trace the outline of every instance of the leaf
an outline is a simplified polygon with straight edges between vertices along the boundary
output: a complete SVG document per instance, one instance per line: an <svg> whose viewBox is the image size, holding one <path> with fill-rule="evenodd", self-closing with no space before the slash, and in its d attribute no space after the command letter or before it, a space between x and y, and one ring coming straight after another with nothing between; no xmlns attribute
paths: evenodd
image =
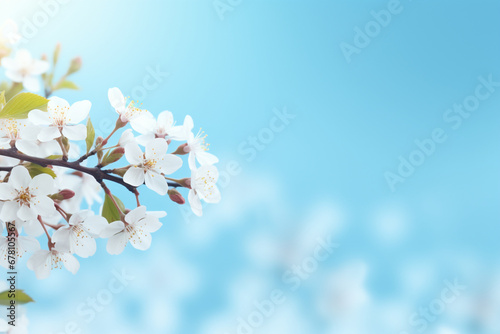
<svg viewBox="0 0 500 334"><path fill-rule="evenodd" d="M94 142L95 136L95 131L92 123L90 118L89 116L87 123L87 135L86 140L87 152L88 154Z"/></svg>
<svg viewBox="0 0 500 334"><path fill-rule="evenodd" d="M39 95L31 93L19 93L7 102L7 103L4 107L0 112L0 118L13 118L20 119L27 118L30 111L34 109L39 109L43 107L47 104L49 100Z"/></svg>
<svg viewBox="0 0 500 334"><path fill-rule="evenodd" d="M2 91L0 94L0 110L3 109L4 105L6 104L5 95L5 91Z"/></svg>
<svg viewBox="0 0 500 334"><path fill-rule="evenodd" d="M120 213L113 202L111 198L108 194L105 194L105 199L102 210L102 216L107 219L108 223L115 222L113 221L118 221L122 218L121 217ZM125 211L125 207L121 200L116 197L117 196L112 195L118 205L122 211L123 212Z"/></svg>
<svg viewBox="0 0 500 334"><path fill-rule="evenodd" d="M30 302L34 302L34 300L22 290L16 288L15 292L10 292L10 290L7 290L0 293L0 305L11 305L11 300L15 300L17 305L18 304L25 304Z"/></svg>
<svg viewBox="0 0 500 334"><path fill-rule="evenodd" d="M65 89L69 89L78 90L79 88L76 84L71 81L67 80L65 80L63 81L58 83L54 88L54 90Z"/></svg>
<svg viewBox="0 0 500 334"><path fill-rule="evenodd" d="M38 175L43 174L47 174L53 177L54 178L56 178L56 174L55 173L52 169L47 167L43 167L37 164L31 163L27 168L29 172L31 177L33 178Z"/></svg>

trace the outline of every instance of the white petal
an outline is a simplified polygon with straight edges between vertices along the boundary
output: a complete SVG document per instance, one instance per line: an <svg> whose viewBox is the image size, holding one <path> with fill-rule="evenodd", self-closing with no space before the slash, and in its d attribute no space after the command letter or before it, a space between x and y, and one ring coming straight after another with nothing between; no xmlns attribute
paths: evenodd
<svg viewBox="0 0 500 334"><path fill-rule="evenodd" d="M38 92L40 89L40 85L39 78L34 76L28 75L26 76L25 76L22 82L24 87L27 91L34 92Z"/></svg>
<svg viewBox="0 0 500 334"><path fill-rule="evenodd" d="M168 147L168 146L165 139L159 138L157 138L147 144L145 148L145 158L149 160L154 159L161 159L166 154Z"/></svg>
<svg viewBox="0 0 500 334"><path fill-rule="evenodd" d="M91 102L87 100L83 100L85 101L80 101L76 102L69 108L68 113L68 123L72 124L76 124L79 123L85 119L88 115L90 111L91 107Z"/></svg>
<svg viewBox="0 0 500 334"><path fill-rule="evenodd" d="M54 191L54 180L51 175L45 174L39 174L33 178L29 184L30 189L32 194L36 196L48 195L53 193Z"/></svg>
<svg viewBox="0 0 500 334"><path fill-rule="evenodd" d="M173 114L169 111L164 111L159 114L157 123L158 127L165 129L170 129L172 126L174 122Z"/></svg>
<svg viewBox="0 0 500 334"><path fill-rule="evenodd" d="M140 206L132 210L128 213L127 213L125 217L125 221L130 224L134 224L146 216L146 207L143 205Z"/></svg>
<svg viewBox="0 0 500 334"><path fill-rule="evenodd" d="M106 248L109 254L116 255L117 255L123 252L128 241L128 237L126 233L123 231L111 237L110 237L107 244Z"/></svg>
<svg viewBox="0 0 500 334"><path fill-rule="evenodd" d="M53 233L52 237L52 241L55 242L57 249L68 252L72 250L70 244L72 236L72 227L70 226L66 226L60 228Z"/></svg>
<svg viewBox="0 0 500 334"><path fill-rule="evenodd" d="M121 91L116 87L115 87L108 90L108 98L110 102L110 103L116 110L120 110L124 108L125 108L125 99Z"/></svg>
<svg viewBox="0 0 500 334"><path fill-rule="evenodd" d="M134 230L128 234L129 240L133 247L139 250L144 250L142 251L149 249L151 244L152 239L151 234L139 228L134 227Z"/></svg>
<svg viewBox="0 0 500 334"><path fill-rule="evenodd" d="M126 172L123 177L123 181L131 185L136 187L142 185L144 182L145 178L144 174L144 169L137 167L130 167Z"/></svg>
<svg viewBox="0 0 500 334"><path fill-rule="evenodd" d="M129 143L134 143L135 141L134 135L132 129L126 129L122 134L118 142L119 146L124 147Z"/></svg>
<svg viewBox="0 0 500 334"><path fill-rule="evenodd" d="M100 237L103 238L108 238L124 230L125 226L122 221L116 221L110 223L101 230Z"/></svg>
<svg viewBox="0 0 500 334"><path fill-rule="evenodd" d="M161 223L157 217L148 214L145 218L141 219L138 223L144 230L150 233L155 232L160 229L163 224Z"/></svg>
<svg viewBox="0 0 500 334"><path fill-rule="evenodd" d="M184 126L186 132L191 132L194 126L194 123L190 115L186 115L185 117L183 126Z"/></svg>
<svg viewBox="0 0 500 334"><path fill-rule="evenodd" d="M202 207L201 202L195 191L192 188L189 192L188 196L188 200L190 204L192 210L195 215L200 216L202 216Z"/></svg>
<svg viewBox="0 0 500 334"><path fill-rule="evenodd" d="M66 138L67 137L69 140L73 140L77 141L86 139L87 134L87 130L85 125L81 124L76 124L78 125L67 125L63 126L62 132Z"/></svg>
<svg viewBox="0 0 500 334"><path fill-rule="evenodd" d="M34 60L32 63L30 74L33 75L40 75L46 72L49 68L49 64L47 61L39 60Z"/></svg>
<svg viewBox="0 0 500 334"><path fill-rule="evenodd" d="M18 193L12 185L13 184L5 183L0 183L0 200L12 200L16 197Z"/></svg>
<svg viewBox="0 0 500 334"><path fill-rule="evenodd" d="M64 99L56 96L52 96L49 100L47 107L49 113L55 112L59 113L62 110L66 111L69 110L70 106L68 102Z"/></svg>
<svg viewBox="0 0 500 334"><path fill-rule="evenodd" d="M25 221L29 220L33 220L37 218L37 211L32 208L27 206L28 205L21 205L17 213L17 215L21 220L25 220Z"/></svg>
<svg viewBox="0 0 500 334"><path fill-rule="evenodd" d="M73 237L71 251L83 258L86 258L94 255L96 251L96 243L95 239L91 237L87 232L82 232L77 235L73 232Z"/></svg>
<svg viewBox="0 0 500 334"><path fill-rule="evenodd" d="M195 153L191 151L192 152L189 152L188 160L188 164L190 169L193 170L197 169L196 162L195 163L196 158Z"/></svg>
<svg viewBox="0 0 500 334"><path fill-rule="evenodd" d="M100 234L105 227L108 226L107 220L103 217L101 216L95 215L93 216L88 217L83 221L82 225L85 229L88 232L92 235L96 236L100 235Z"/></svg>
<svg viewBox="0 0 500 334"><path fill-rule="evenodd" d="M144 159L143 158L144 156L142 151L137 143L130 143L125 146L125 155L128 162L135 165L138 165L142 163Z"/></svg>
<svg viewBox="0 0 500 334"><path fill-rule="evenodd" d="M167 154L159 161L158 162L161 172L168 175L173 173L178 170L182 166L183 162L181 158L179 156L171 154Z"/></svg>
<svg viewBox="0 0 500 334"><path fill-rule="evenodd" d="M9 180L9 184L11 184L14 188L18 189L23 188L29 187L28 186L31 181L31 177L28 171L25 167L21 166L17 166L12 169L11 174Z"/></svg>
<svg viewBox="0 0 500 334"><path fill-rule="evenodd" d="M200 164L201 165L212 165L220 161L219 160L215 155L204 151L200 151L196 153L196 158Z"/></svg>
<svg viewBox="0 0 500 334"><path fill-rule="evenodd" d="M32 200L32 206L36 211L37 213L43 217L48 217L53 215L56 214L56 211L53 200L46 196L37 196L36 199Z"/></svg>
<svg viewBox="0 0 500 334"><path fill-rule="evenodd" d="M16 141L15 145L18 150L23 153L27 155L36 156L40 153L39 151L39 147L36 143L35 141L20 139Z"/></svg>
<svg viewBox="0 0 500 334"><path fill-rule="evenodd" d="M132 119L130 122L131 125L134 130L142 134L153 133L156 125L156 121L154 117L149 111L145 111L138 116Z"/></svg>
<svg viewBox="0 0 500 334"><path fill-rule="evenodd" d="M146 172L145 179L145 183L148 188L156 192L160 195L162 195L162 196L166 194L168 190L168 186L166 181L164 177L160 174L156 172L149 170Z"/></svg>
<svg viewBox="0 0 500 334"><path fill-rule="evenodd" d="M52 253L47 250L41 249L32 255L28 261L27 260L27 265L28 269L32 270L35 272L37 279L44 279L49 277L52 267L51 259Z"/></svg>
<svg viewBox="0 0 500 334"><path fill-rule="evenodd" d="M60 137L61 135L58 128L54 126L50 126L48 127L42 128L39 134L38 135L38 140L39 140L43 142L47 142Z"/></svg>
<svg viewBox="0 0 500 334"><path fill-rule="evenodd" d="M148 133L150 134L139 135L136 139L139 144L143 146L146 146L147 144L155 139L155 137L154 133ZM11 141L9 139L7 143Z"/></svg>
<svg viewBox="0 0 500 334"><path fill-rule="evenodd" d="M68 253L64 252L60 252L59 255L66 269L72 273L72 274L76 274L80 267L80 265L77 259L72 255Z"/></svg>
<svg viewBox="0 0 500 334"><path fill-rule="evenodd" d="M48 112L46 112L36 109L33 110L28 113L28 118L33 124L38 125L48 125L52 124L52 121L50 120Z"/></svg>

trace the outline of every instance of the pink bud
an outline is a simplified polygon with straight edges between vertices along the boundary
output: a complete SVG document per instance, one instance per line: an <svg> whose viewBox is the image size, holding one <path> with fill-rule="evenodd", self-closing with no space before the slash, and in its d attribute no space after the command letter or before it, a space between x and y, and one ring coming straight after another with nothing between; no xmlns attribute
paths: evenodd
<svg viewBox="0 0 500 334"><path fill-rule="evenodd" d="M62 197L63 200L65 200L73 198L75 196L75 192L69 189L64 189L59 192L59 193Z"/></svg>
<svg viewBox="0 0 500 334"><path fill-rule="evenodd" d="M172 188L168 190L168 192L169 198L174 202L178 204L185 204L185 200L181 194L174 188Z"/></svg>

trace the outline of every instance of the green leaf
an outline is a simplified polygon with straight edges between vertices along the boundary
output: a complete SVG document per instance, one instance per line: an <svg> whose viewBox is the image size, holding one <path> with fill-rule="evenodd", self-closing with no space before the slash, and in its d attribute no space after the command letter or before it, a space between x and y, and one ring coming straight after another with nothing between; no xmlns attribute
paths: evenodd
<svg viewBox="0 0 500 334"><path fill-rule="evenodd" d="M5 96L5 91L2 91L0 94L0 109L1 111L6 103Z"/></svg>
<svg viewBox="0 0 500 334"><path fill-rule="evenodd" d="M38 175L43 174L47 174L53 177L54 178L56 178L56 175L53 170L47 167L43 167L37 164L31 163L27 168L32 178Z"/></svg>
<svg viewBox="0 0 500 334"><path fill-rule="evenodd" d="M34 109L39 109L43 107L48 103L48 99L36 94L30 93L19 93L7 102L7 103L4 107L0 112L0 118L14 118L18 119L27 118L30 111Z"/></svg>
<svg viewBox="0 0 500 334"><path fill-rule="evenodd" d="M76 84L71 81L67 80L65 80L63 81L58 83L54 88L54 90L65 89L69 89L78 90L79 88Z"/></svg>
<svg viewBox="0 0 500 334"><path fill-rule="evenodd" d="M102 212L102 216L108 220L108 224L109 223L116 221L120 221L121 217L120 213L113 202L111 198L107 193L105 196L105 200L103 206ZM126 211L125 210L125 207L121 200L116 197L117 196L112 195L122 212Z"/></svg>
<svg viewBox="0 0 500 334"><path fill-rule="evenodd" d="M25 304L30 302L34 302L34 300L22 290L16 288L15 292L9 292L9 290L4 291L0 293L0 305L11 305L11 300L15 300L17 305L18 304Z"/></svg>
<svg viewBox="0 0 500 334"><path fill-rule="evenodd" d="M87 152L88 154L94 142L95 136L95 131L90 118L89 116L87 123L87 135L86 140Z"/></svg>

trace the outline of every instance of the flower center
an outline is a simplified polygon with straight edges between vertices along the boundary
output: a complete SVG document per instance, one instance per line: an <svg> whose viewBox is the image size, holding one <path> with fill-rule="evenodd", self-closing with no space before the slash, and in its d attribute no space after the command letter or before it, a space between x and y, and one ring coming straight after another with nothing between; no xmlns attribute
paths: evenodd
<svg viewBox="0 0 500 334"><path fill-rule="evenodd" d="M33 196L30 192L30 191L29 187L25 188L21 187L21 188L18 194L18 201L23 205L29 205Z"/></svg>
<svg viewBox="0 0 500 334"><path fill-rule="evenodd" d="M155 167L157 162L157 160L155 159L148 159L150 160L146 160L143 164L143 167L147 169L151 169Z"/></svg>
<svg viewBox="0 0 500 334"><path fill-rule="evenodd" d="M49 118L53 124L59 127L61 127L67 123L66 115L67 115L69 108L68 106L55 106L57 107L51 109L49 113Z"/></svg>
<svg viewBox="0 0 500 334"><path fill-rule="evenodd" d="M6 134L8 138L13 139L17 139L19 135L20 129L21 124L17 121L14 119L3 119L0 128L0 130Z"/></svg>
<svg viewBox="0 0 500 334"><path fill-rule="evenodd" d="M195 137L193 141L189 146L191 146L191 148L195 150L199 150L208 151L209 149L210 144L206 143L205 140L205 139L208 135L203 132L205 131L201 131L201 127L200 130L196 136Z"/></svg>

